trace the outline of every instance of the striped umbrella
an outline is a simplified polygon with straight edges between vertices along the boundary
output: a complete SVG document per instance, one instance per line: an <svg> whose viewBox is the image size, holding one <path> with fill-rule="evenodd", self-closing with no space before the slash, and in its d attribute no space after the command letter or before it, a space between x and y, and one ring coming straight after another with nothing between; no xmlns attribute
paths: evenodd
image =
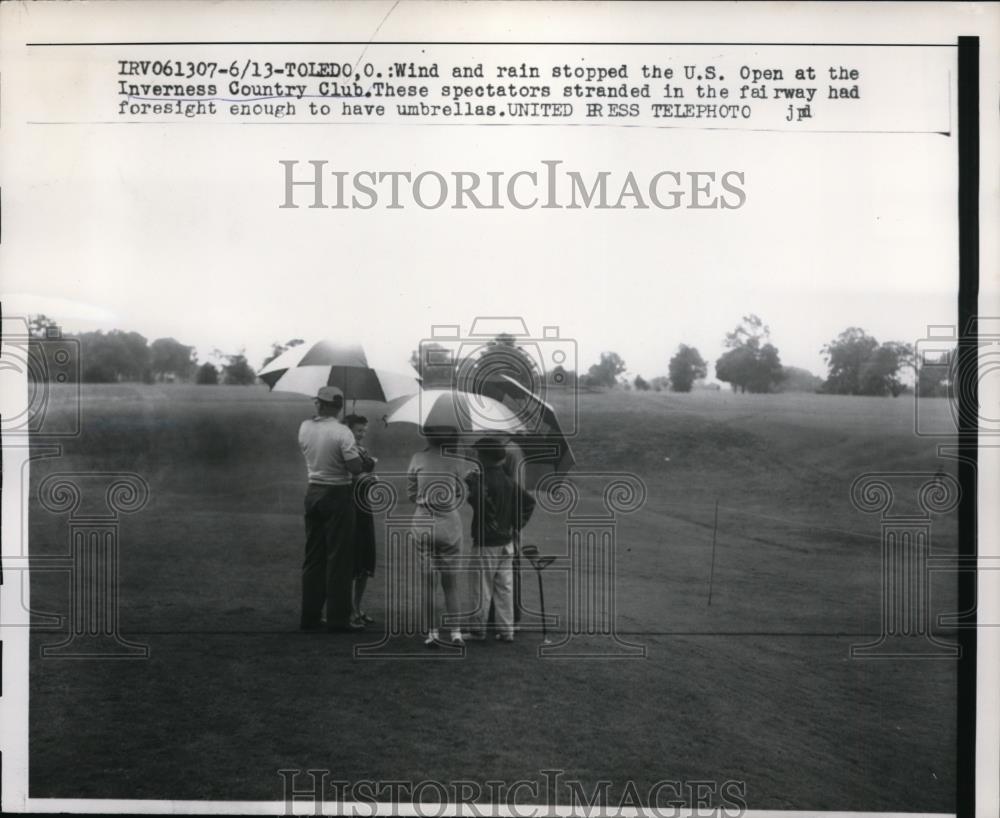
<svg viewBox="0 0 1000 818"><path fill-rule="evenodd" d="M576 462L568 440L562 429L554 408L516 379L507 374L494 374L474 384L478 393L495 399L521 419L525 428L511 439L520 449L522 458L527 460L524 477L527 487L532 488L549 472L564 473L572 469Z"/></svg>
<svg viewBox="0 0 1000 818"><path fill-rule="evenodd" d="M402 422L418 424L422 429L435 428L451 428L460 433L469 432L498 432L513 433L524 430L523 423L517 415L501 403L487 396L444 389L430 389L422 391L406 400L385 418L386 423Z"/></svg>
<svg viewBox="0 0 1000 818"><path fill-rule="evenodd" d="M410 365L384 367L384 362L367 354L361 345L338 342L324 339L313 343L305 343L287 350L262 368L258 376L273 391L282 391L314 396L322 386L336 386L342 390L346 399L387 402L419 392L419 377Z"/></svg>

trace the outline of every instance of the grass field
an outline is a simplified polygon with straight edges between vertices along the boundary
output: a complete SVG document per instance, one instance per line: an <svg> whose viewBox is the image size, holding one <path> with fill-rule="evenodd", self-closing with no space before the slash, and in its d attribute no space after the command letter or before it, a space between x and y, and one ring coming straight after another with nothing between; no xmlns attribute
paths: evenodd
<svg viewBox="0 0 1000 818"><path fill-rule="evenodd" d="M66 441L62 457L35 462L32 485L54 472L133 471L150 483L150 503L121 524L120 617L122 633L152 649L146 661L70 661L38 658L39 646L60 640L58 632L35 631L31 667L30 796L266 800L282 799L280 769L327 769L335 780L539 780L541 770L560 769L589 788L610 779L612 804L629 780L644 794L656 781L743 780L750 808L954 811L956 664L950 661L851 660L849 646L873 639L881 626L879 518L855 510L847 492L854 477L868 471L955 471L930 441L913 435L913 399L786 395L618 393L580 395L576 458L587 503L596 502L602 472L631 472L646 484L646 504L617 522L616 626L623 639L646 646L647 658L617 661L541 659L537 633L522 633L515 645L473 644L461 661L423 662L353 659L352 646L378 637L310 635L297 633L304 471L294 436L311 403L258 388L120 385L83 387L83 434ZM401 471L421 442L413 429L372 423L369 441L383 472ZM67 553L67 521L31 500L32 555ZM566 518L542 510L525 533L546 554L566 551ZM30 591L34 610L66 611L66 575L35 574ZM955 610L954 575L937 574L931 592L935 611ZM567 622L566 584L553 572L546 585L546 608ZM946 516L934 522L933 551L946 554L956 549L955 519ZM370 586L368 608L382 623L387 600L383 571ZM712 605L707 606L714 505L720 509ZM524 587L526 605L537 606L537 588L530 573ZM359 404L358 409L377 420L385 407ZM946 417L946 404L936 400L927 409ZM68 396L50 411L68 411Z"/></svg>

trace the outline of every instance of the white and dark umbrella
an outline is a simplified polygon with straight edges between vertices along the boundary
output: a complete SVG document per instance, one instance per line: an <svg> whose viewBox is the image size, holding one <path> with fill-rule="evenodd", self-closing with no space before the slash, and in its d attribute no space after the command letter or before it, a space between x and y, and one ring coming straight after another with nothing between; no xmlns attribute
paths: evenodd
<svg viewBox="0 0 1000 818"><path fill-rule="evenodd" d="M424 390L402 402L386 418L386 423L414 423L423 429L438 428L453 428L457 433L490 432L513 434L524 430L524 424L516 413L498 401L485 395L442 389Z"/></svg>
<svg viewBox="0 0 1000 818"><path fill-rule="evenodd" d="M287 350L262 368L258 376L273 391L283 391L312 396L323 386L336 386L342 390L346 399L388 402L417 393L419 389L419 376L409 365L393 365L367 354L361 345L324 340L299 345Z"/></svg>
<svg viewBox="0 0 1000 818"><path fill-rule="evenodd" d="M575 465L575 458L553 407L515 378L503 373L494 373L489 377L478 380L474 387L479 396L491 397L517 416L522 422L523 428L512 436L513 441L518 445L527 461L526 480L529 487L533 487L546 474L552 472L565 473Z"/></svg>

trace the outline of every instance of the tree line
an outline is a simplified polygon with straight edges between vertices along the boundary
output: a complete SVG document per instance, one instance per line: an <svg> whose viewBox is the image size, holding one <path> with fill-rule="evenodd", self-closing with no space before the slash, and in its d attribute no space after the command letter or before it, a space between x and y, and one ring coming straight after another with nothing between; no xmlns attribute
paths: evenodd
<svg viewBox="0 0 1000 818"><path fill-rule="evenodd" d="M922 396L947 395L953 354L946 354L932 366L920 366L913 345L896 341L880 342L860 328L850 326L820 349L829 369L825 379L801 368L782 365L778 349L772 341L769 327L757 315L749 314L723 338L724 353L714 362L715 377L739 393L795 391L848 395L897 396L909 388L903 375L912 373L913 388ZM425 386L448 386L468 374L505 372L531 389L541 385L585 389L624 389L689 392L708 376L708 365L696 347L681 342L667 364L667 373L646 380L641 374L626 379L627 363L616 351L606 351L583 373L559 365L544 372L513 336L501 333L489 342L474 360L450 361L445 347L431 343L412 353L410 362L420 375ZM79 341L81 381L93 383L110 383L124 381L244 385L256 383L256 372L242 350L232 353L212 350L213 361L199 362L195 348L168 337L149 341L139 333L117 330L97 331L68 336ZM31 337L41 340L59 329L55 321L41 314L30 319ZM298 337L282 343L275 342L260 368L287 350L305 342Z"/></svg>
<svg viewBox="0 0 1000 818"><path fill-rule="evenodd" d="M953 352L944 355L931 366L921 366L913 345L897 341L880 342L859 327L849 327L821 348L821 352L828 366L827 378L823 379L801 368L782 366L778 349L771 340L769 327L755 314L745 315L734 330L726 334L723 344L726 350L715 362L715 375L718 380L729 384L733 391L756 393L780 391L799 391L829 394L896 397L908 389L902 374L912 369L914 390L922 396L945 396L948 392ZM669 376L665 379L672 391L689 392L697 381L707 376L707 365L696 348L681 343L668 365ZM661 377L649 382L637 375L631 386L641 390L664 381Z"/></svg>
<svg viewBox="0 0 1000 818"><path fill-rule="evenodd" d="M904 374L912 370L913 388L922 396L945 396L948 392L950 371L954 353L946 354L930 366L920 366L913 345L897 341L880 342L859 327L849 327L821 348L821 352L828 366L826 379L801 368L782 364L779 351L771 338L770 329L758 315L748 314L723 339L724 352L714 363L715 377L739 393L766 393L780 391L810 392L824 394L879 396L898 396L908 389ZM624 378L627 362L615 351L602 352L597 362L581 375L556 367L548 379L550 383L602 389L621 387L625 389L688 392L708 376L708 365L696 347L681 342L667 364L667 373L647 380L640 373L631 379Z"/></svg>
<svg viewBox="0 0 1000 818"><path fill-rule="evenodd" d="M154 339L151 343L142 335L135 332L118 330L98 331L62 336L75 339L79 345L79 365L69 370L79 372L80 381L88 383L111 383L127 381L150 383L161 382L194 382L200 384L248 385L256 382L256 373L247 360L243 350L229 355L216 349L212 355L219 363L205 362L199 364L194 346L186 345L170 337ZM57 322L44 315L31 317L29 324L30 337L39 341L56 333L61 336Z"/></svg>

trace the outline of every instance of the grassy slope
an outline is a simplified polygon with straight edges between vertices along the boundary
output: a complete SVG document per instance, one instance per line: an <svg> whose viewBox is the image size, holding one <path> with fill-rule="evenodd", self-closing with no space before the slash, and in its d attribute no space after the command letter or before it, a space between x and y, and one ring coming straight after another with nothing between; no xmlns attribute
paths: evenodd
<svg viewBox="0 0 1000 818"><path fill-rule="evenodd" d="M607 471L632 471L648 485L647 505L620 522L616 622L628 639L646 644L648 659L609 663L540 661L530 634L499 657L500 645L475 646L463 662L353 661L348 641L292 635L297 616L302 467L295 443L296 423L310 411L308 401L253 389L120 386L84 389L84 435L67 443L66 457L34 469L33 483L50 469L136 471L151 483L151 505L122 523L122 629L153 647L149 662L32 662L32 795L43 796L279 798L279 767L332 769L335 778L536 778L552 766L587 781L636 779L642 791L658 779L745 778L751 807L947 810L953 809L954 667L950 662L851 662L847 647L879 627L878 522L852 509L846 489L857 474L870 470L937 470L933 444L913 437L910 401L810 396L587 394L580 399L581 432L574 444L588 509ZM373 424L371 442L383 472L401 471L420 442L411 429ZM65 552L65 520L35 513L32 519L33 553ZM565 520L539 512L528 533L548 554L565 552ZM35 608L60 610L65 604L65 577L38 575L32 587ZM706 607L713 506L722 503L713 605ZM566 619L565 578L553 571L547 578L547 608ZM934 527L936 549L954 548L954 520L941 520ZM385 606L384 572L372 583L370 608L378 615ZM934 586L940 606L948 609L952 589L943 581ZM527 578L526 603L536 605L534 578ZM374 420L385 408L359 405Z"/></svg>

